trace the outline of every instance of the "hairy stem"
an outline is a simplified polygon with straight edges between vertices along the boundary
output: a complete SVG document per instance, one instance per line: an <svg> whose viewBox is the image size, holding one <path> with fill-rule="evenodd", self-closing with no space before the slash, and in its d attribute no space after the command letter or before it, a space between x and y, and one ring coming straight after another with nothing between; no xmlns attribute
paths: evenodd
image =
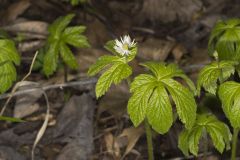
<svg viewBox="0 0 240 160"><path fill-rule="evenodd" d="M152 135L151 127L150 126L147 119L145 119L145 128L147 140L148 150L148 160L154 160L153 148Z"/></svg>
<svg viewBox="0 0 240 160"><path fill-rule="evenodd" d="M232 147L231 160L236 160L236 150L238 138L239 128L234 128L233 135Z"/></svg>

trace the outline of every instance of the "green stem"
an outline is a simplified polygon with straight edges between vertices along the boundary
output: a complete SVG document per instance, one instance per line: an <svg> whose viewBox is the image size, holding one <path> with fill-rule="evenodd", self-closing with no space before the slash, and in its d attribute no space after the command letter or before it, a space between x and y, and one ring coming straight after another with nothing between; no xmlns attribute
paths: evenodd
<svg viewBox="0 0 240 160"><path fill-rule="evenodd" d="M231 160L236 160L236 150L238 138L239 128L234 128L233 134L232 149Z"/></svg>
<svg viewBox="0 0 240 160"><path fill-rule="evenodd" d="M204 158L202 159L206 160L207 159L208 145L208 139L206 130L204 129L203 135L204 141L204 151L203 155L204 153Z"/></svg>
<svg viewBox="0 0 240 160"><path fill-rule="evenodd" d="M150 126L147 119L145 119L145 128L147 140L148 150L148 160L154 160L153 148L152 135L151 127Z"/></svg>

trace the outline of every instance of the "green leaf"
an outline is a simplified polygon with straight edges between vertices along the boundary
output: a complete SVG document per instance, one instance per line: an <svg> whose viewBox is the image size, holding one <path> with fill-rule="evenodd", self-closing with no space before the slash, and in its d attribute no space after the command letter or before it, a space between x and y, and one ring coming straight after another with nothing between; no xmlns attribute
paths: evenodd
<svg viewBox="0 0 240 160"><path fill-rule="evenodd" d="M132 74L132 70L130 66L128 66L128 64L120 62L116 62L113 66L104 73L101 76L98 81L96 85L96 94L97 98L98 98L105 94L106 91L108 90L112 83L117 84L121 82L122 80L126 78Z"/></svg>
<svg viewBox="0 0 240 160"><path fill-rule="evenodd" d="M161 63L159 64L151 62L146 62L148 63L141 64L141 65L146 67L151 70L154 74L154 75L160 79L167 78L177 77L181 78L186 81L187 84L192 91L195 92L196 90L194 83L187 77L181 69L180 70L176 64L170 64L167 66L165 66L165 63Z"/></svg>
<svg viewBox="0 0 240 160"><path fill-rule="evenodd" d="M221 153L223 152L224 148L229 149L229 146L232 136L229 129L226 124L225 124L217 119L214 115L204 114L199 114L198 116L197 114L197 119L195 124L193 128L189 130L184 130L180 133L179 140L179 144L178 146L185 155L188 156L188 150L197 157L199 147L198 149L199 142L204 132L209 134L213 143L214 147Z"/></svg>
<svg viewBox="0 0 240 160"><path fill-rule="evenodd" d="M104 48L115 55L119 55L115 50L114 48L115 44L115 40L110 40L112 41L108 41L104 46Z"/></svg>
<svg viewBox="0 0 240 160"><path fill-rule="evenodd" d="M180 134L178 140L178 148L182 151L185 156L189 156L189 131L187 130L183 130Z"/></svg>
<svg viewBox="0 0 240 160"><path fill-rule="evenodd" d="M25 121L18 118L11 117L1 116L0 115L0 120L4 121L13 122L25 122Z"/></svg>
<svg viewBox="0 0 240 160"><path fill-rule="evenodd" d="M133 94L131 98L129 99L128 104L128 113L132 122L133 122L134 126L136 127L145 119L148 106L149 103L148 102L150 97L151 97L153 89L154 89L155 85L151 82L150 82L148 83L147 83L141 87L135 92ZM150 122L150 119L149 120Z"/></svg>
<svg viewBox="0 0 240 160"><path fill-rule="evenodd" d="M20 63L20 57L18 52L13 41L12 40L4 39L0 39L0 47L2 54L5 54L6 56L6 60L12 61L14 64L19 65Z"/></svg>
<svg viewBox="0 0 240 160"><path fill-rule="evenodd" d="M11 87L17 76L16 71L14 64L17 65L21 64L20 63L20 57L16 49L13 41L6 39L0 39L0 63L2 64L0 67L0 92L2 93L6 91Z"/></svg>
<svg viewBox="0 0 240 160"><path fill-rule="evenodd" d="M203 127L202 126L198 126L196 127L190 132L188 142L189 140L189 151L196 156L197 156L199 147L198 148L199 141L202 136Z"/></svg>
<svg viewBox="0 0 240 160"><path fill-rule="evenodd" d="M240 31L240 20L238 19L230 19L232 20L225 21L221 21L216 24L216 25L213 29L210 37L208 46L210 55L213 55L214 51L217 51L218 55L218 58L221 60L239 60L240 56L240 46L239 48L240 42L240 35L239 37Z"/></svg>
<svg viewBox="0 0 240 160"><path fill-rule="evenodd" d="M202 87L207 91L210 93L216 95L217 85L218 80L222 82L226 80L235 72L234 65L238 64L237 63L232 61L221 61L219 62L213 62L210 64L205 66L200 72L199 77L197 83L197 87L198 95L200 95L201 86Z"/></svg>
<svg viewBox="0 0 240 160"><path fill-rule="evenodd" d="M119 57L115 56L106 55L104 56L100 56L102 57L98 58L97 62L95 64L91 65L88 71L88 75L93 76L100 72L103 69L107 66L114 63L115 62L121 61L119 59Z"/></svg>
<svg viewBox="0 0 240 160"><path fill-rule="evenodd" d="M147 117L149 122L153 128L155 130L159 133L162 134L166 133L169 129L173 122L173 116L172 109L167 92L164 87L163 85L159 85L159 86L155 88L152 94L148 104L149 106L147 109ZM160 122L165 122L163 123L158 123Z"/></svg>
<svg viewBox="0 0 240 160"><path fill-rule="evenodd" d="M61 17L54 21L52 25L50 25L48 29L50 34L48 38L48 42L45 47L47 51L46 52L44 56L43 69L44 72L46 76L50 76L51 75L56 71L60 55L64 63L72 69L77 69L78 67L77 61L72 52L70 46L83 48L84 47L88 47L90 46L85 36L81 35L86 29L86 27L84 26L79 26L67 27L70 23L72 19L74 16L74 14L68 14L67 16Z"/></svg>
<svg viewBox="0 0 240 160"><path fill-rule="evenodd" d="M69 48L69 47L64 44L61 44L60 47L60 53L63 60L71 69L77 69L78 67L78 63L72 52Z"/></svg>
<svg viewBox="0 0 240 160"><path fill-rule="evenodd" d="M229 81L220 85L218 93L220 99L222 103L222 107L224 112L226 116L229 120L233 128L239 128L240 126L240 105L239 107L240 101L240 84L236 82L230 81Z"/></svg>
<svg viewBox="0 0 240 160"><path fill-rule="evenodd" d="M63 39L65 42L66 43L75 47L86 48L90 47L90 45L87 40L87 37L82 35L74 34L73 35L71 34L68 35L63 37Z"/></svg>
<svg viewBox="0 0 240 160"><path fill-rule="evenodd" d="M178 114L181 120L186 126L187 128L191 128L196 118L196 105L193 94L189 89L183 86L172 78L178 77L182 78L187 79L184 74L177 66L172 64L168 65L161 63L147 62L149 63L141 64L146 67L152 71L153 75L147 74L142 74L136 77L131 84L131 88L130 90L133 94L129 100L128 105L128 112L130 116L131 121L137 126L147 117L148 120L153 129L159 133L163 134L167 132L172 125L173 119L171 104L168 95L168 91L173 99L176 105Z"/></svg>
<svg viewBox="0 0 240 160"><path fill-rule="evenodd" d="M210 136L213 142L214 147L221 153L223 152L225 147L225 143L226 143L228 147L226 148L229 148L230 142L229 142L231 139L231 134L229 129L226 125L221 122L220 122L212 121L214 122L209 122L207 127L206 125L207 132L211 135Z"/></svg>
<svg viewBox="0 0 240 160"><path fill-rule="evenodd" d="M59 54L58 56L59 48L59 44L57 41L51 45L47 51L44 57L43 70L46 76L50 76L51 75L55 72L57 68L58 60Z"/></svg>
<svg viewBox="0 0 240 160"><path fill-rule="evenodd" d="M163 82L170 93L176 105L177 111L178 114L180 119L186 126L186 128L190 129L193 125L195 121L196 115L196 103L193 95L191 91L187 88L183 86L179 83L176 81L172 79L164 79Z"/></svg>
<svg viewBox="0 0 240 160"><path fill-rule="evenodd" d="M67 16L61 17L54 21L53 24L50 25L48 29L48 30L50 34L49 41L53 43L54 41L59 40L62 34L62 33L64 30L68 25L71 21L75 15L73 14L68 14Z"/></svg>
<svg viewBox="0 0 240 160"><path fill-rule="evenodd" d="M86 26L75 26L71 27L68 27L64 30L63 35L64 36L66 36L78 34L83 34L81 33L85 32L86 28Z"/></svg>

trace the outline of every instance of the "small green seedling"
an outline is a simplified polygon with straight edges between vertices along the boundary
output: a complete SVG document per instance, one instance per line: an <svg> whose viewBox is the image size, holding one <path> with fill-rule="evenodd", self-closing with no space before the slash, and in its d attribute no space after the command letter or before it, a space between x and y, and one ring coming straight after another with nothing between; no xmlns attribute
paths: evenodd
<svg viewBox="0 0 240 160"><path fill-rule="evenodd" d="M196 122L193 127L189 130L186 129L181 132L179 138L178 146L185 155L187 156L189 155L189 151L197 157L198 153L199 147L198 147L200 139L205 135L203 134L209 134L213 143L214 147L221 153L225 150L223 148L230 149L231 133L227 125L220 121L213 115L208 114L204 113L206 114L199 114L198 113ZM205 143L209 143L207 142L205 138Z"/></svg>
<svg viewBox="0 0 240 160"><path fill-rule="evenodd" d="M17 75L15 65L19 65L20 63L20 55L17 50L13 41L8 39L0 39L0 65L1 63L0 70L0 92L3 93L9 89L12 85L15 80L16 82Z"/></svg>
<svg viewBox="0 0 240 160"><path fill-rule="evenodd" d="M56 71L58 64L59 59L60 55L63 61L69 68L73 69L77 69L78 65L77 61L69 47L70 46L81 48L89 47L90 46L88 42L86 37L81 34L86 30L86 26L79 26L67 27L71 21L74 16L74 14L70 14L64 17L61 17L56 20L48 27L49 35L46 46L47 50L44 56L43 69L44 72L46 76L50 76L51 75Z"/></svg>

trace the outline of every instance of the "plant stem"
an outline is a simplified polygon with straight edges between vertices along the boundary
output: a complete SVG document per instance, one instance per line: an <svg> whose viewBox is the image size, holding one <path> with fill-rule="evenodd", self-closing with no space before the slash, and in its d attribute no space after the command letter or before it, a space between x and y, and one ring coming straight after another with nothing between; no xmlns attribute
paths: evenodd
<svg viewBox="0 0 240 160"><path fill-rule="evenodd" d="M154 160L153 148L152 137L152 133L151 128L149 124L147 119L145 119L145 128L147 140L148 150L148 160Z"/></svg>
<svg viewBox="0 0 240 160"><path fill-rule="evenodd" d="M238 138L239 128L234 128L233 135L232 147L231 160L236 160L236 150Z"/></svg>
<svg viewBox="0 0 240 160"><path fill-rule="evenodd" d="M203 133L204 143L203 141L204 145L204 158L202 159L206 160L207 159L208 145L208 139L206 130L204 129Z"/></svg>
<svg viewBox="0 0 240 160"><path fill-rule="evenodd" d="M65 83L68 82L68 69L67 65L64 64L64 81Z"/></svg>

